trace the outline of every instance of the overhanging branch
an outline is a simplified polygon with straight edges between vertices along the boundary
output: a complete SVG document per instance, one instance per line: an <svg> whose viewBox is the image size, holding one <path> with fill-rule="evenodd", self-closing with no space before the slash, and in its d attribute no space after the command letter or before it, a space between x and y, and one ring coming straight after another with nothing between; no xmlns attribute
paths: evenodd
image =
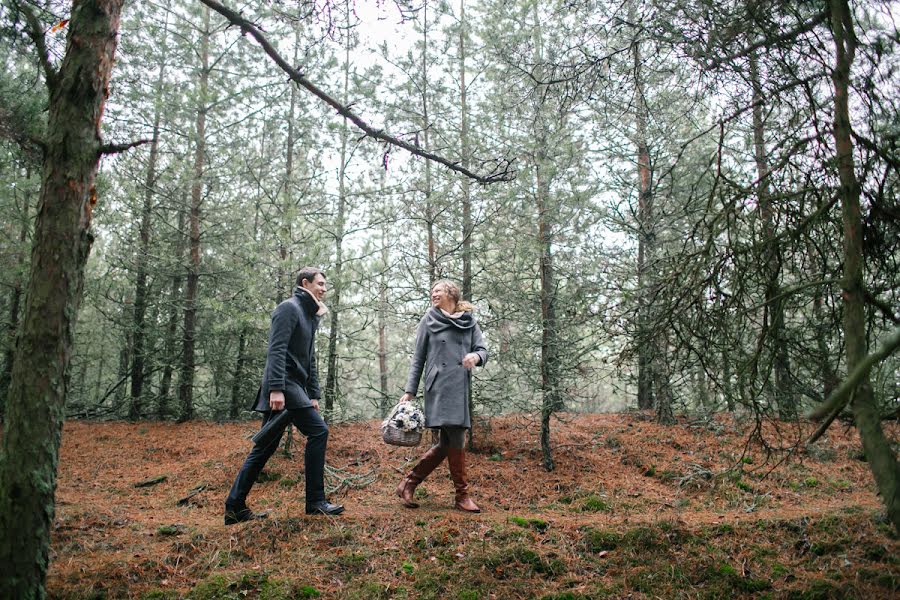
<svg viewBox="0 0 900 600"><path fill-rule="evenodd" d="M824 432L837 415L851 400L854 392L860 383L869 373L874 366L889 356L900 347L900 326L885 339L883 344L874 352L866 356L856 367L853 371L825 402L810 414L809 418L815 421L826 418L826 422L807 440L808 445L815 442Z"/></svg>
<svg viewBox="0 0 900 600"><path fill-rule="evenodd" d="M496 167L489 173L484 175L474 173L457 162L452 161L411 144L370 125L352 111L349 107L342 104L317 87L286 61L269 42L257 27L238 13L214 0L199 0L205 5L225 17L228 21L253 37L269 57L298 84L306 89L330 106L340 115L346 118L369 137L380 140L405 150L412 154L440 164L482 184L487 184L512 180L514 176L509 159L498 159Z"/></svg>

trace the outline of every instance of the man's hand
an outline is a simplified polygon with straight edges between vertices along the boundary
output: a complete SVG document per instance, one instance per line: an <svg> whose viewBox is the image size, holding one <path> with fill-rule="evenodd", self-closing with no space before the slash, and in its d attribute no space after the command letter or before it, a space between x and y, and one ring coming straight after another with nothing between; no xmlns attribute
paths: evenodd
<svg viewBox="0 0 900 600"><path fill-rule="evenodd" d="M285 399L283 391L278 390L276 391L270 391L269 401L270 407L273 411L279 411L284 409L285 403Z"/></svg>
<svg viewBox="0 0 900 600"><path fill-rule="evenodd" d="M317 399L311 399L311 406L317 411L319 411L319 400Z"/></svg>
<svg viewBox="0 0 900 600"><path fill-rule="evenodd" d="M480 356L476 353L470 353L465 355L463 359L463 366L467 369L471 369L479 364L481 360Z"/></svg>
<svg viewBox="0 0 900 600"><path fill-rule="evenodd" d="M413 397L413 395L409 393L405 393L400 399L399 402L402 403L406 403L411 401Z"/></svg>

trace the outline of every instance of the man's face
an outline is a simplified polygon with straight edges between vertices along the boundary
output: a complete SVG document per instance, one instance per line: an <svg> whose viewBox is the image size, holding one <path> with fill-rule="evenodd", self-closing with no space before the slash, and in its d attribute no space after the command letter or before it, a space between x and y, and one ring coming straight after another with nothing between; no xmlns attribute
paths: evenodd
<svg viewBox="0 0 900 600"><path fill-rule="evenodd" d="M315 298L321 302L324 298L327 292L327 285L325 277L321 274L317 274L312 282L305 279L301 281L302 287L312 294Z"/></svg>

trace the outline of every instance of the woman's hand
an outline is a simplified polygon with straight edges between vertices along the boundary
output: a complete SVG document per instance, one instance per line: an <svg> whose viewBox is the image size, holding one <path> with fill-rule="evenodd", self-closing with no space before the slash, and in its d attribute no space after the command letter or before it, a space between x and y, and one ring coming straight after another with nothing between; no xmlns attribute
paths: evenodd
<svg viewBox="0 0 900 600"><path fill-rule="evenodd" d="M463 366L467 369L471 369L478 365L481 361L481 357L476 353L470 353L465 355L463 359Z"/></svg>
<svg viewBox="0 0 900 600"><path fill-rule="evenodd" d="M413 395L409 393L405 393L400 399L399 402L401 403L405 403L409 402L413 399Z"/></svg>

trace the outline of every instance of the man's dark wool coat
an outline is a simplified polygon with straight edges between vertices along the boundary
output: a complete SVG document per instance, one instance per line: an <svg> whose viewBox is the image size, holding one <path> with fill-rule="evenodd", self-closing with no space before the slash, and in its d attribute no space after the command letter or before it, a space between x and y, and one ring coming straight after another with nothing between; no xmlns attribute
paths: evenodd
<svg viewBox="0 0 900 600"><path fill-rule="evenodd" d="M266 365L261 386L253 410L264 412L270 411L269 402L270 391L284 391L286 409L297 409L312 406L311 399L321 398L317 372L314 340L319 320L317 313L320 306L311 294L298 285L292 297L280 303L272 313Z"/></svg>

